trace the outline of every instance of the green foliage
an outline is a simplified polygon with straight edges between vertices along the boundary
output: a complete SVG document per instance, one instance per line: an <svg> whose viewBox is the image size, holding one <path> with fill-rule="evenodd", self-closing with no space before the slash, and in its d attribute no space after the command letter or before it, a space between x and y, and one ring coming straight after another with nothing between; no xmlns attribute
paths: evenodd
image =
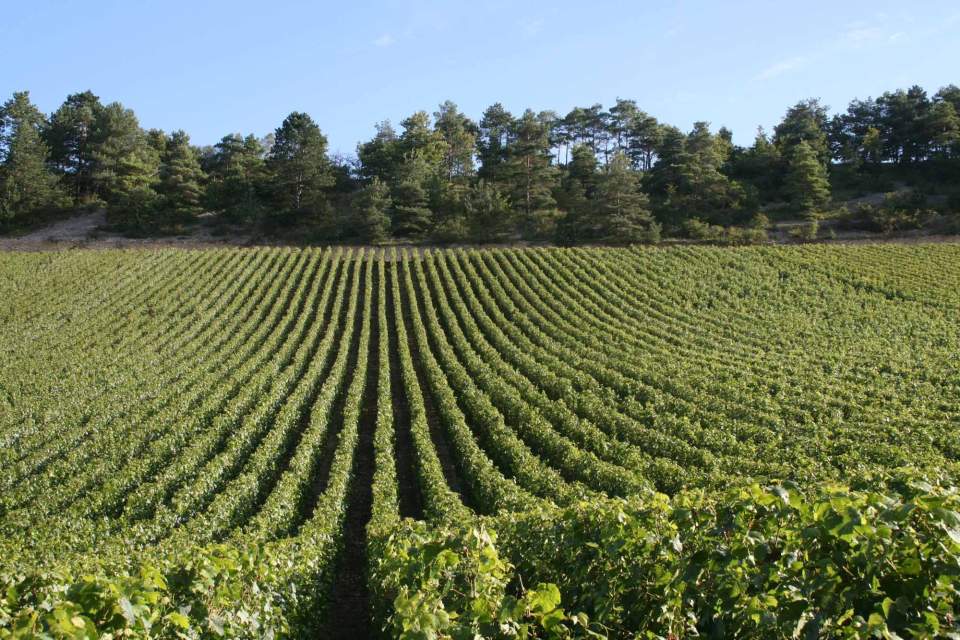
<svg viewBox="0 0 960 640"><path fill-rule="evenodd" d="M459 111L456 104L448 100L441 104L438 111L434 113L435 129L439 132L446 144L446 150L441 164L443 173L448 180L470 177L474 172L473 156L478 129L476 124Z"/></svg>
<svg viewBox="0 0 960 640"><path fill-rule="evenodd" d="M407 159L417 155L426 165L431 174L441 172L444 165L452 156L450 146L444 136L444 131L431 127L431 120L426 111L419 111L400 122L403 131L398 140L398 147L402 158ZM457 118L454 112L442 112L438 115L453 119ZM448 121L443 123L448 131L455 128L454 124ZM458 149L452 152L462 160L462 150ZM453 170L456 163L452 161L447 170ZM446 106L455 110L455 105L451 104ZM462 122L456 124L462 126Z"/></svg>
<svg viewBox="0 0 960 640"><path fill-rule="evenodd" d="M354 196L353 207L353 214L355 231L361 239L367 242L376 243L381 242L389 236L390 226L389 214L392 203L388 187L378 178L374 177L370 184L362 189Z"/></svg>
<svg viewBox="0 0 960 640"><path fill-rule="evenodd" d="M676 129L666 131L659 152L660 159L654 167L650 176L650 189L657 197L657 217L667 224L679 226L687 219L693 217L722 220L741 208L747 195L739 183L731 180L721 171L726 161L723 152L725 146L721 139L710 133L707 122L698 122L686 137Z"/></svg>
<svg viewBox="0 0 960 640"><path fill-rule="evenodd" d="M393 208L391 216L393 233L398 236L411 237L421 237L429 231L433 223L433 212L429 206L429 184L433 175L429 161L417 152L409 157L398 167L394 184L391 189Z"/></svg>
<svg viewBox="0 0 960 640"><path fill-rule="evenodd" d="M713 225L696 218L690 219L684 223L684 231L689 239L731 245L764 243L768 238L766 228L769 224L764 215L761 219L762 214L757 214L748 227L742 227Z"/></svg>
<svg viewBox="0 0 960 640"><path fill-rule="evenodd" d="M190 146L188 134L178 130L167 139L160 169L160 179L157 189L162 198L161 207L166 222L182 222L191 220L201 213L205 195L203 183L205 177L195 150Z"/></svg>
<svg viewBox="0 0 960 640"><path fill-rule="evenodd" d="M951 385L957 341L957 245L931 244L730 248L705 247L364 251L281 247L248 249L18 253L0 255L0 349L5 353L0 388L0 637L306 637L349 623L340 607L362 579L384 633L414 637L794 638L951 637L957 633L960 568L960 495Z"/></svg>
<svg viewBox="0 0 960 640"><path fill-rule="evenodd" d="M504 167L505 179L508 185L510 201L520 220L520 224L534 235L545 233L550 225L549 219L555 217L553 211L556 204L551 193L557 178L557 173L550 163L549 131L540 118L529 109L513 125L511 142Z"/></svg>
<svg viewBox="0 0 960 640"><path fill-rule="evenodd" d="M203 549L191 549L179 559L148 561L109 577L54 572L32 575L0 574L0 638L37 638L76 639L102 637L156 638L161 637L198 638L254 638L285 636L290 628L283 611L274 606L280 595L270 586L275 577L275 562L259 547L241 548L224 545Z"/></svg>
<svg viewBox="0 0 960 640"><path fill-rule="evenodd" d="M271 173L271 182L275 205L279 213L291 218L316 217L325 211L327 203L327 190L333 183L327 151L327 140L316 123L306 113L292 112L276 130L274 143L269 153L267 165Z"/></svg>
<svg viewBox="0 0 960 640"><path fill-rule="evenodd" d="M791 485L748 486L711 498L697 494L613 503L585 502L553 514L548 511L505 517L500 536L525 581L555 580L569 609L587 612L593 624L615 637L695 637L781 638L800 637L938 637L959 631L954 612L959 602L957 562L960 545L958 501L955 489L909 480L885 491L853 491L843 486L823 486L806 492Z"/></svg>
<svg viewBox="0 0 960 640"><path fill-rule="evenodd" d="M554 240L562 244L653 241L663 232L682 235L690 219L730 228L736 242L759 241L760 233L737 230L760 207L775 211L786 203L809 216L824 209L831 199L831 181L838 200L908 186L948 197L960 172L960 89L950 84L930 95L919 85L849 102L846 112L830 115L818 99L803 99L788 109L770 137L760 128L751 147L738 147L728 127L712 133L708 122L696 122L689 134L655 120L633 100L618 98L609 109L598 103L572 109L565 115L527 110L517 118L496 102L475 123L447 99L432 114L419 110L401 121L396 131L387 119L377 124L373 139L358 145L356 158L327 156L327 140L307 113L293 113L263 140L231 134L214 147L199 149L171 142L161 129L142 130L133 113L118 103L104 106L92 91L71 94L47 121L38 113L29 115L40 138L26 130L16 154L22 160L5 168L2 216L8 226L15 217L35 219L46 210L60 210L65 192L77 207L106 208L111 223L132 231L171 228L205 210L222 214L220 220L275 230L284 224L301 224L304 239L340 240L351 235L353 195L376 178L390 188L391 233L407 238L487 241L507 234L474 225L465 209L472 192L494 187L512 208L511 231L523 239ZM650 203L630 210L651 210L658 224L622 211L612 216L599 184L621 155ZM864 215L868 227L888 232L929 225L944 233L953 229L949 221L888 207ZM489 201L480 208L500 207Z"/></svg>
<svg viewBox="0 0 960 640"><path fill-rule="evenodd" d="M30 101L28 92L18 92L0 108L0 227L13 223L27 221L32 217L62 206L65 199L56 178L47 168L48 148L41 138L41 129L45 122L44 117Z"/></svg>
<svg viewBox="0 0 960 640"><path fill-rule="evenodd" d="M465 195L463 201L464 214L468 224L470 236L475 239L482 242L490 242L503 239L511 232L514 226L514 216L507 199L495 186L480 180L476 185L470 188Z"/></svg>
<svg viewBox="0 0 960 640"><path fill-rule="evenodd" d="M790 229L790 236L800 241L813 241L817 239L819 232L819 220L814 218L805 223L799 224Z"/></svg>
<svg viewBox="0 0 960 640"><path fill-rule="evenodd" d="M600 237L608 242L617 243L658 242L660 235L660 227L653 219L648 207L649 201L646 195L640 189L639 176L631 169L628 158L622 152L614 156L601 175L593 197L595 214Z"/></svg>
<svg viewBox="0 0 960 640"><path fill-rule="evenodd" d="M43 130L43 138L50 148L50 160L63 175L64 181L76 204L80 204L93 197L96 189L94 178L95 163L93 155L97 122L102 116L103 106L98 97L90 91L69 95L63 104L51 116L49 123Z"/></svg>
<svg viewBox="0 0 960 640"><path fill-rule="evenodd" d="M160 159L156 150L152 147L132 110L126 109L119 103L111 103L104 107L96 123L95 142L92 152L94 167L93 177L103 198L107 202L108 218L112 223L130 229L140 228L152 225L156 219L158 196L155 190L159 176Z"/></svg>
<svg viewBox="0 0 960 640"><path fill-rule="evenodd" d="M359 174L363 180L368 181L375 177L389 184L391 183L397 166L402 159L398 136L389 121L384 121L376 125L377 132L374 138L367 142L358 145Z"/></svg>
<svg viewBox="0 0 960 640"><path fill-rule="evenodd" d="M216 144L208 168L209 183L207 189L207 206L214 210L223 211L230 221L240 222L258 217L263 208L263 194L266 180L265 151L259 140L253 134L243 137L238 134L229 134Z"/></svg>
<svg viewBox="0 0 960 640"><path fill-rule="evenodd" d="M854 219L864 220L872 229L887 233L895 231L920 227L928 219L934 216L936 212L927 206L927 197L921 192L916 190L900 192L893 192L885 194L882 203L875 205L864 203L859 204L851 214Z"/></svg>
<svg viewBox="0 0 960 640"><path fill-rule="evenodd" d="M788 110L783 119L774 129L773 143L778 149L782 156L789 157L794 153L796 147L802 143L806 143L808 151L812 151L814 156L821 164L825 165L829 159L829 151L827 131L827 109L816 99L807 99L799 102Z"/></svg>
<svg viewBox="0 0 960 640"><path fill-rule="evenodd" d="M484 111L479 124L479 134L476 139L477 154L480 161L479 177L493 184L504 184L507 179L508 170L506 165L511 141L514 118L500 103L495 103Z"/></svg>
<svg viewBox="0 0 960 640"><path fill-rule="evenodd" d="M818 159L816 152L806 141L801 141L792 147L788 159L788 168L786 184L786 190L792 205L802 212L813 212L821 209L830 201L830 188L825 168Z"/></svg>
<svg viewBox="0 0 960 640"><path fill-rule="evenodd" d="M554 584L539 584L517 596L510 593L511 564L500 557L496 544L496 534L482 525L459 528L436 528L408 521L399 526L379 548L381 559L374 564L373 575L377 598L390 601L392 609L384 624L392 637L407 639L436 637L445 638L515 637L524 638L566 638L573 637L572 628L586 618L567 615L561 607L561 595Z"/></svg>

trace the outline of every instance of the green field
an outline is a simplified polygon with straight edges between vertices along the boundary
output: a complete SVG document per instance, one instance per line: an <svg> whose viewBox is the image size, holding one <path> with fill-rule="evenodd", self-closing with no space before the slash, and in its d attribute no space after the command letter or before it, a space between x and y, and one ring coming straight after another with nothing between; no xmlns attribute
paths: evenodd
<svg viewBox="0 0 960 640"><path fill-rule="evenodd" d="M960 244L728 248L427 250L292 249L74 251L0 254L0 638L13 637L372 637L625 637L960 637L960 499L954 489L960 449Z"/></svg>

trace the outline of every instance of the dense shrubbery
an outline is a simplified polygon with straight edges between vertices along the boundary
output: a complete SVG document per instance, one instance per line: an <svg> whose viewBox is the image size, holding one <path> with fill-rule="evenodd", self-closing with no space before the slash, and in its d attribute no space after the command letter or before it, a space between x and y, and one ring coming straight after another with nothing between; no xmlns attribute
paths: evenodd
<svg viewBox="0 0 960 640"><path fill-rule="evenodd" d="M748 227L714 225L696 218L691 219L685 222L684 229L686 236L693 240L733 245L744 244L754 244L766 242L768 237L766 228L769 224L763 214L758 214Z"/></svg>
<svg viewBox="0 0 960 640"><path fill-rule="evenodd" d="M936 211L928 207L926 195L916 190L901 192L893 192L885 194L882 202L878 204L861 203L849 214L853 221L860 221L870 229L888 233L895 231L918 228L924 225L928 220L936 215Z"/></svg>
<svg viewBox="0 0 960 640"><path fill-rule="evenodd" d="M276 579L276 559L261 546L240 547L222 545L204 549L187 549L173 557L146 561L129 559L130 566L104 575L78 575L65 570L35 574L21 573L0 575L0 638L154 638L283 637L289 629L278 591L289 587Z"/></svg>
<svg viewBox="0 0 960 640"><path fill-rule="evenodd" d="M522 600L524 586L549 584L561 594L553 603L557 628L533 629L544 636L600 634L611 637L675 638L688 637L786 638L797 637L941 637L960 632L956 614L960 600L960 497L952 486L932 486L920 480L899 482L884 491L852 490L842 486L825 486L805 491L791 485L750 485L717 495L691 494L577 503L565 509L546 508L494 518L487 526L432 530L411 526L398 530L379 569L395 606L390 620L395 629L444 629L455 638L483 620L493 620L505 600L512 606L517 601L504 594L505 584ZM521 622L525 617L515 614L501 619ZM442 617L425 618L427 610Z"/></svg>
<svg viewBox="0 0 960 640"><path fill-rule="evenodd" d="M658 494L621 500L589 500L561 508L548 506L455 525L403 521L379 532L369 580L382 625L391 637L637 637L666 638L701 637L774 638L809 637L944 637L960 631L955 615L960 603L960 498L955 487L902 478L874 491L827 485L804 490L792 485L748 485L718 494L688 493L671 498ZM219 546L165 558L141 561L107 578L56 573L0 576L0 637L195 637L283 637L291 631L290 584L284 580L283 555L270 546Z"/></svg>

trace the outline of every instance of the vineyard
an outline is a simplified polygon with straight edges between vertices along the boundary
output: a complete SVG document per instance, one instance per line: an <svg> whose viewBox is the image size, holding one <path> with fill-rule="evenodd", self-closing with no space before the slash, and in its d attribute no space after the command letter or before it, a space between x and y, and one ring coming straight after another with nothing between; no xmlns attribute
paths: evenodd
<svg viewBox="0 0 960 640"><path fill-rule="evenodd" d="M0 254L0 638L236 637L406 638L960 637L960 496L954 488L960 461L960 244L726 248L437 250L281 248L69 251Z"/></svg>

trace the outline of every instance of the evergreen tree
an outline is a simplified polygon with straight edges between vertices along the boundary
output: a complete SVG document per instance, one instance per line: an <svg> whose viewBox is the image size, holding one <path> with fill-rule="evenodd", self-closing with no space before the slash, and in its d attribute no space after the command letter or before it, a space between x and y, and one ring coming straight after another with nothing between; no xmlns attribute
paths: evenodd
<svg viewBox="0 0 960 640"><path fill-rule="evenodd" d="M280 213L290 216L318 214L326 208L326 191L334 182L330 169L330 163L327 157L327 140L316 123L306 113L294 112L289 115L275 132L275 140L268 159L268 166L272 173L272 180L275 203Z"/></svg>
<svg viewBox="0 0 960 640"><path fill-rule="evenodd" d="M821 164L815 150L805 141L801 141L794 146L789 159L786 187L791 203L800 210L811 216L828 203L830 198L830 189L825 167Z"/></svg>
<svg viewBox="0 0 960 640"><path fill-rule="evenodd" d="M169 139L166 133L160 129L152 128L146 131L146 139L147 143L156 153L158 157L162 159L166 156Z"/></svg>
<svg viewBox="0 0 960 640"><path fill-rule="evenodd" d="M119 103L111 103L102 109L97 120L92 151L94 170L93 176L96 187L107 203L108 218L114 223L129 227L144 227L153 224L157 199L157 195L154 189L158 179L159 167L159 156L148 140L132 110L126 109Z"/></svg>
<svg viewBox="0 0 960 640"><path fill-rule="evenodd" d="M664 127L653 117L640 110L634 117L628 132L626 152L630 158L635 168L648 171L652 168L658 147L663 143Z"/></svg>
<svg viewBox="0 0 960 640"><path fill-rule="evenodd" d="M685 137L673 127L665 130L658 161L652 170L650 184L653 193L658 196L658 216L667 223L679 227L687 219L696 217L718 222L726 222L742 207L746 195L742 185L732 180L722 172L725 161L724 152L725 144L722 140L710 133L708 123L698 121L691 132Z"/></svg>
<svg viewBox="0 0 960 640"><path fill-rule="evenodd" d="M159 192L163 197L162 207L167 222L189 221L201 212L204 196L203 183L205 179L196 151L189 143L189 137L184 131L176 131L166 140L160 173Z"/></svg>
<svg viewBox="0 0 960 640"><path fill-rule="evenodd" d="M399 138L388 119L376 125L376 135L370 141L358 145L357 153L360 166L359 173L361 179L368 182L375 177L389 184L393 179L397 167L402 160L402 152L399 142Z"/></svg>
<svg viewBox="0 0 960 640"><path fill-rule="evenodd" d="M879 111L879 127L883 133L885 158L903 164L925 159L930 142L927 136L926 118L930 103L924 91L920 87L914 86L907 90L899 90L892 92L886 92L876 100Z"/></svg>
<svg viewBox="0 0 960 640"><path fill-rule="evenodd" d="M597 159L591 149L585 145L579 145L573 148L573 159L566 166L566 174L562 179L556 198L563 215L558 222L557 239L561 244L571 244L596 239L595 219L592 196L597 182Z"/></svg>
<svg viewBox="0 0 960 640"><path fill-rule="evenodd" d="M782 155L788 158L794 146L805 141L815 153L820 162L825 165L830 159L830 151L827 134L828 120L826 107L822 106L818 99L809 99L799 102L788 110L781 122L775 127L773 141Z"/></svg>
<svg viewBox="0 0 960 640"><path fill-rule="evenodd" d="M215 210L222 211L231 221L242 221L254 217L261 211L262 203L261 194L265 177L264 147L254 135L243 137L239 134L230 134L221 139L215 146L209 164L209 174L210 180L207 191L207 206Z"/></svg>
<svg viewBox="0 0 960 640"><path fill-rule="evenodd" d="M875 127L868 127L863 137L862 144L862 155L864 160L874 166L879 165L882 159L883 147L883 143L880 131Z"/></svg>
<svg viewBox="0 0 960 640"><path fill-rule="evenodd" d="M391 191L393 203L392 222L393 231L397 236L420 237L429 231L433 222L433 213L429 206L429 194L427 186L431 176L431 166L420 154L416 153L399 166L393 187Z"/></svg>
<svg viewBox="0 0 960 640"><path fill-rule="evenodd" d="M778 149L769 139L763 127L758 127L753 146L745 149L735 148L730 158L729 165L729 177L751 187L758 198L763 201L769 201L777 198L782 182L782 160Z"/></svg>
<svg viewBox="0 0 960 640"><path fill-rule="evenodd" d="M960 119L953 104L947 101L937 101L932 106L928 114L926 124L928 131L927 135L933 148L938 155L946 157L960 144Z"/></svg>
<svg viewBox="0 0 960 640"><path fill-rule="evenodd" d="M424 111L419 111L400 122L403 130L398 142L401 158L408 158L415 154L429 167L431 173L441 174L443 164L450 151L449 145L441 132L431 127L430 116Z"/></svg>
<svg viewBox="0 0 960 640"><path fill-rule="evenodd" d="M509 180L511 204L520 217L521 223L529 233L538 234L546 232L556 214L556 203L552 194L552 190L557 180L557 172L551 164L551 156L547 129L532 111L528 109L521 118L516 121L509 150L506 174Z"/></svg>
<svg viewBox="0 0 960 640"><path fill-rule="evenodd" d="M474 172L473 155L476 142L477 125L459 111L456 104L448 100L441 104L438 111L434 114L435 128L441 135L446 144L446 152L441 164L443 173L447 180L470 177Z"/></svg>
<svg viewBox="0 0 960 640"><path fill-rule="evenodd" d="M596 234L607 242L630 243L659 240L660 228L654 221L649 208L649 198L640 190L639 177L632 169L630 161L624 153L616 153L603 171L593 198L595 202Z"/></svg>
<svg viewBox="0 0 960 640"><path fill-rule="evenodd" d="M642 112L638 109L636 101L617 98L615 105L609 109L609 130L612 135L616 151L627 153L630 147L631 132Z"/></svg>
<svg viewBox="0 0 960 640"><path fill-rule="evenodd" d="M44 124L44 117L30 101L28 92L18 92L0 108L0 226L27 219L38 212L64 205L64 195L61 190L56 176L48 170L47 159L49 150L41 136L41 129Z"/></svg>
<svg viewBox="0 0 960 640"><path fill-rule="evenodd" d="M43 129L43 137L50 149L50 161L63 176L69 192L75 203L80 204L94 195L95 188L93 175L95 167L93 155L94 137L97 121L100 117L103 107L98 97L90 91L70 95L51 117L49 124Z"/></svg>
<svg viewBox="0 0 960 640"><path fill-rule="evenodd" d="M390 219L389 214L392 204L389 189L386 184L375 176L369 184L355 194L353 204L355 230L360 239L366 242L375 243L383 242L390 235Z"/></svg>
<svg viewBox="0 0 960 640"><path fill-rule="evenodd" d="M508 199L493 185L487 183L483 180L479 180L464 196L464 205L465 215L468 221L471 237L480 242L490 242L505 238L513 228L513 215L510 208Z"/></svg>
<svg viewBox="0 0 960 640"><path fill-rule="evenodd" d="M506 166L509 146L514 119L512 115L498 102L484 110L479 126L479 134L476 141L477 153L481 165L478 172L479 177L492 184L498 184L506 181Z"/></svg>

